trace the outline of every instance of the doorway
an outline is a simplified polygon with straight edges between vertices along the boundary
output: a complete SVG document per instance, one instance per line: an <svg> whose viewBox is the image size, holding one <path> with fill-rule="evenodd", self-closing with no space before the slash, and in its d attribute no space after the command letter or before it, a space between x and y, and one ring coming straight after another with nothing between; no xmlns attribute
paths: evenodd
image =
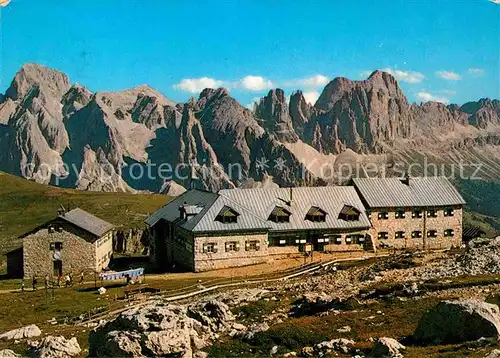
<svg viewBox="0 0 500 358"><path fill-rule="evenodd" d="M62 276L62 261L60 260L57 260L53 261L53 273L54 277L57 277Z"/></svg>

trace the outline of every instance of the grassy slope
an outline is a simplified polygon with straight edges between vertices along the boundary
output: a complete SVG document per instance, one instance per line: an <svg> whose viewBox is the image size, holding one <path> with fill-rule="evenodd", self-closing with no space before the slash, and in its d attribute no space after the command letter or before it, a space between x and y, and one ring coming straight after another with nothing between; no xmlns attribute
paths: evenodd
<svg viewBox="0 0 500 358"><path fill-rule="evenodd" d="M97 216L114 224L128 228L143 226L143 222L147 215L165 204L170 199L162 195L90 192L86 192L70 189L62 189L43 185L4 173L0 171L0 253L4 253L19 244L14 238L54 217L60 205L73 208L79 207Z"/></svg>
<svg viewBox="0 0 500 358"><path fill-rule="evenodd" d="M500 183L494 182L490 182L479 180L462 180L457 182L458 188L467 203L466 208L466 212L464 216L464 225L480 226L490 237L500 233L500 207L498 204L500 201Z"/></svg>

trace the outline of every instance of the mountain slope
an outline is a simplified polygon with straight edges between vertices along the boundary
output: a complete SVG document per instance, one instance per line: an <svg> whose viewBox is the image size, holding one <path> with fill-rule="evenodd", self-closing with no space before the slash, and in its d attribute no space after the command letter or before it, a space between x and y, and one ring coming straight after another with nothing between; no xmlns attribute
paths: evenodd
<svg viewBox="0 0 500 358"><path fill-rule="evenodd" d="M301 91L293 92L288 103L282 89L272 89L251 111L240 104L224 89L204 89L198 99L193 98L183 104L176 104L148 86L139 86L126 91L93 93L78 83L71 85L67 76L60 72L35 64L26 64L16 75L5 95L0 97L0 169L42 183L84 190L133 192L140 190L158 192L172 179L185 187L193 185L209 190L245 185L258 185L259 180L280 185L312 185L343 182L354 175L393 175L412 169L412 174L427 174L424 164L436 164L439 174L448 174L465 163L464 175L471 176L476 170L468 164L480 164L479 177L492 181L500 179L500 100L483 99L460 106L435 103L410 104L393 76L377 70L362 82L337 77L325 87L314 107L307 103Z"/></svg>

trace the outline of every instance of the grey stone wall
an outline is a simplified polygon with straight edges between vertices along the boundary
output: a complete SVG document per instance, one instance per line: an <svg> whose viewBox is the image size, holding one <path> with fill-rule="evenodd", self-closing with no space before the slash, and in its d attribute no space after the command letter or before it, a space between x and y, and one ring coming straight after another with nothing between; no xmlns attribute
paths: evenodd
<svg viewBox="0 0 500 358"><path fill-rule="evenodd" d="M23 238L23 254L24 260L23 264L24 276L29 278L35 275L39 277L43 277L47 274L53 278L53 255L54 251L50 249L51 242L62 242L63 246L60 257L61 257L63 274L64 275L70 272L76 274L82 271L90 272L94 272L98 269L97 264L95 243L86 241L85 238L91 239L89 234L70 225L61 221L62 228L62 232L55 231L50 233L47 227L42 228L34 232Z"/></svg>
<svg viewBox="0 0 500 358"><path fill-rule="evenodd" d="M460 246L462 239L462 206L455 206L453 216L444 216L444 211L445 207L436 207L437 213L437 218L427 217L426 210L422 211L422 218L412 218L413 208L404 208L405 214L405 218L396 218L396 209L392 208L384 209L375 209L371 211L371 216L372 228L369 232L377 246L378 249L385 244L393 248L402 249L406 248L411 249L423 249L425 244L425 249L447 249ZM424 237L424 233L430 230L437 230L437 238ZM383 211L387 211L389 215L388 219L378 219L378 214ZM444 237L444 231L448 229L454 230L454 235L451 237ZM412 231L422 231L422 238L412 238ZM378 239L379 232L388 232L388 239ZM395 238L397 230L405 232L405 238Z"/></svg>
<svg viewBox="0 0 500 358"><path fill-rule="evenodd" d="M257 233L255 234L241 234L226 236L199 236L194 238L194 271L198 272L217 269L235 267L255 264L267 262L269 257L268 252L268 238L267 233ZM217 245L217 253L207 253L203 252L204 244L213 243ZM239 247L238 251L226 251L226 242L236 242ZM247 249L246 244L247 241L257 241L260 247L255 251Z"/></svg>

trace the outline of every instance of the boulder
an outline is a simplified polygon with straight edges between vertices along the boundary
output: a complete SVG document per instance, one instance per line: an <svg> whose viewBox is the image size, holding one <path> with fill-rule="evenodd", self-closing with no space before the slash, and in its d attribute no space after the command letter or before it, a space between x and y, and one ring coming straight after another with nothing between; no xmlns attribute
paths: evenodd
<svg viewBox="0 0 500 358"><path fill-rule="evenodd" d="M372 350L370 354L371 357L401 357L403 356L400 350L406 349L406 347L393 338L383 337L381 338L377 338L374 343Z"/></svg>
<svg viewBox="0 0 500 358"><path fill-rule="evenodd" d="M43 338L35 352L35 356L41 358L64 358L76 356L81 353L81 349L76 338L74 337L69 340L62 336L48 336Z"/></svg>
<svg viewBox="0 0 500 358"><path fill-rule="evenodd" d="M5 358L16 357L20 357L22 356L9 349L2 349L4 350L0 350L0 357Z"/></svg>
<svg viewBox="0 0 500 358"><path fill-rule="evenodd" d="M221 302L212 300L195 304L188 307L174 305L158 300L141 307L136 307L121 313L117 318L95 328L89 335L89 355L103 357L128 356L140 357L159 356L169 356L192 357L201 349L207 346L218 336L218 332L232 329L234 318L227 305Z"/></svg>
<svg viewBox="0 0 500 358"><path fill-rule="evenodd" d="M500 358L500 350L496 349L493 350L487 354L484 358Z"/></svg>
<svg viewBox="0 0 500 358"><path fill-rule="evenodd" d="M19 339L35 337L40 336L42 332L41 331L36 325L29 325L24 327L6 332L0 335L0 339L11 340L19 340Z"/></svg>
<svg viewBox="0 0 500 358"><path fill-rule="evenodd" d="M340 352L346 354L353 351L355 343L353 340L342 338L338 339L333 339L329 341L325 341L317 344L314 347L315 352L322 354L329 353L333 351Z"/></svg>
<svg viewBox="0 0 500 358"><path fill-rule="evenodd" d="M476 300L466 300L464 301L445 301L441 302L435 307L424 314L420 320L413 337L416 341L424 344L457 343L476 340L482 337L498 337L500 332L499 306Z"/></svg>
<svg viewBox="0 0 500 358"><path fill-rule="evenodd" d="M266 322L263 322L261 323L254 324L249 327L247 331L242 333L242 338L245 340L249 340L253 339L256 333L268 331L270 327Z"/></svg>

